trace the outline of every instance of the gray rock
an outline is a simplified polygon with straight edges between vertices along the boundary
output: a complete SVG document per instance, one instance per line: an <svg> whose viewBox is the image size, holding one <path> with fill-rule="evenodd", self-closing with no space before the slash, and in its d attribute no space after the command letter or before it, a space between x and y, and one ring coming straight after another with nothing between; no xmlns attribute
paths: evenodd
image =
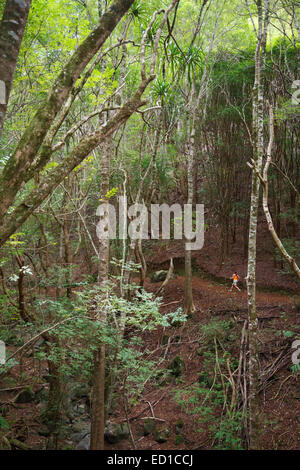
<svg viewBox="0 0 300 470"><path fill-rule="evenodd" d="M89 385L80 383L75 383L70 386L69 397L70 395L70 400L72 400L73 401L79 398L86 397L87 397L90 391L90 389Z"/></svg>
<svg viewBox="0 0 300 470"><path fill-rule="evenodd" d="M128 439L128 438L130 434L129 429L127 423L125 423L117 424L112 422L108 422L106 427L105 429L104 436L107 442L114 444L120 442L121 440Z"/></svg>
<svg viewBox="0 0 300 470"><path fill-rule="evenodd" d="M5 436L1 436L3 437L0 437L0 450L12 450L11 447L10 443L6 437Z"/></svg>
<svg viewBox="0 0 300 470"><path fill-rule="evenodd" d="M70 436L71 441L75 442L79 442L85 438L91 431L91 425L89 422L85 421L79 421L73 424L71 428L73 432Z"/></svg>
<svg viewBox="0 0 300 470"><path fill-rule="evenodd" d="M88 434L77 444L76 449L77 450L89 450L90 448L90 434Z"/></svg>
<svg viewBox="0 0 300 470"><path fill-rule="evenodd" d="M144 420L143 427L143 431L144 436L146 436L150 434L154 431L155 427L155 420L152 419L152 418L148 418Z"/></svg>
<svg viewBox="0 0 300 470"><path fill-rule="evenodd" d="M90 432L91 428L91 426L90 422L86 421L77 421L72 425L71 430L75 433L84 433L84 435L85 435Z"/></svg>
<svg viewBox="0 0 300 470"><path fill-rule="evenodd" d="M73 407L71 411L71 416L80 416L86 413L86 407L84 403L76 403Z"/></svg>
<svg viewBox="0 0 300 470"><path fill-rule="evenodd" d="M168 272L167 270L160 270L152 273L151 278L151 282L155 283L156 282L161 282L165 280L167 276Z"/></svg>

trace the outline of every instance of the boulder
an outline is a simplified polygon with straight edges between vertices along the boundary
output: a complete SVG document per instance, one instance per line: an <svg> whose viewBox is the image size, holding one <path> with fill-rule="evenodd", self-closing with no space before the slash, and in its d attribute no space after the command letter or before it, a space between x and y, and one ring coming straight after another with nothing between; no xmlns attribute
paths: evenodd
<svg viewBox="0 0 300 470"><path fill-rule="evenodd" d="M104 433L105 440L110 443L113 444L120 442L121 440L128 439L130 432L127 423L123 423L119 424L111 422L108 422Z"/></svg>
<svg viewBox="0 0 300 470"><path fill-rule="evenodd" d="M160 270L152 273L151 278L151 282L155 283L156 282L162 282L166 279L168 272L167 270Z"/></svg>
<svg viewBox="0 0 300 470"><path fill-rule="evenodd" d="M75 403L73 407L71 412L71 416L73 416L73 417L82 415L86 413L86 407L85 403L84 403L78 402L80 403ZM70 416L70 413L69 414Z"/></svg>
<svg viewBox="0 0 300 470"><path fill-rule="evenodd" d="M34 346L34 350L36 351L40 350L42 346L44 346L46 342L45 341L41 336L35 343Z"/></svg>
<svg viewBox="0 0 300 470"><path fill-rule="evenodd" d="M72 431L76 433L81 433L87 430L86 434L91 431L91 426L90 422L83 420L79 420L73 423L71 427Z"/></svg>
<svg viewBox="0 0 300 470"><path fill-rule="evenodd" d="M4 436L3 436L1 437L0 438L0 450L12 450L11 447L9 440Z"/></svg>
<svg viewBox="0 0 300 470"><path fill-rule="evenodd" d="M79 442L84 439L86 435L90 434L91 430L91 426L90 422L86 421L77 421L72 425L71 430L74 433L70 435L70 437L71 441L75 442Z"/></svg>
<svg viewBox="0 0 300 470"><path fill-rule="evenodd" d="M170 436L170 433L168 429L161 429L157 428L156 430L155 428L154 435L155 441L159 443L163 443L167 441Z"/></svg>
<svg viewBox="0 0 300 470"><path fill-rule="evenodd" d="M155 427L155 420L152 419L152 418L148 418L144 420L143 425L143 432L144 436L146 436L150 434L154 431Z"/></svg>
<svg viewBox="0 0 300 470"><path fill-rule="evenodd" d="M74 384L71 384L69 391L70 400L73 401L78 399L79 398L87 397L90 391L90 388L88 384L76 383L72 383Z"/></svg>
<svg viewBox="0 0 300 470"><path fill-rule="evenodd" d="M76 449L77 450L89 450L90 448L90 434L88 434L77 444Z"/></svg>

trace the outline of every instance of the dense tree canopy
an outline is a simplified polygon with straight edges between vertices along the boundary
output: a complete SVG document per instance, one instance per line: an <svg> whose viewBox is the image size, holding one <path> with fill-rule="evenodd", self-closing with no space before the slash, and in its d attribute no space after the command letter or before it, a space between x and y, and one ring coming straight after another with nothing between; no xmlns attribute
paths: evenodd
<svg viewBox="0 0 300 470"><path fill-rule="evenodd" d="M288 365L287 340L298 338L299 332L292 322L283 330L283 342L274 345L283 354L262 368L267 353L260 350L261 341L256 286L290 290L295 297L299 289L300 91L300 4L294 0L110 0L9 0L0 3L0 339L9 345L9 359L0 372L0 382L6 390L8 374L23 375L23 355L39 341L33 353L40 365L34 366L32 389L43 383L47 396L40 421L48 425L45 448L64 448L68 432L68 411L73 382L85 385L88 404L91 435L82 448L103 449L109 430L108 417L117 409L128 429L129 448L138 449L139 441L131 428L131 414L152 383L157 387L173 384L176 403L198 422L202 432L207 432L207 448L268 448L260 434L260 395L280 366ZM144 216L139 230L148 232L148 240L121 238L98 240L96 229L100 213L96 211L100 203L109 203L117 209L126 200L129 206L137 202L150 210L151 204L204 205L205 218L203 255L175 237L176 215L171 216L171 240L164 240L161 231L155 240ZM189 330L188 324L215 306L202 306L193 287L195 269L202 273L209 266L216 281L230 276L226 269L239 270L248 293L244 304L222 304L226 312L248 310L248 317L235 318L234 325L225 319L210 319ZM195 344L201 336L207 349L200 369L210 391L205 396L198 379L185 389L180 387L180 362L164 364L176 342ZM23 440L9 428L9 414L0 393L0 447L21 448ZM158 290L149 284L149 273L158 266L164 268L163 283ZM184 282L178 287L173 279L175 273L180 279L184 265ZM300 367L294 365L289 376L295 381ZM116 223L118 230L124 222L118 212ZM232 345L227 344L233 337L239 339Z"/></svg>

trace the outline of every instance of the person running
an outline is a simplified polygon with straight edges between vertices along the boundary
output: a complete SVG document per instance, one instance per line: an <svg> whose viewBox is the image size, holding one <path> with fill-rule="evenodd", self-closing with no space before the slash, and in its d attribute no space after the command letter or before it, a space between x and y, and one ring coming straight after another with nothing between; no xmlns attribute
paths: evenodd
<svg viewBox="0 0 300 470"><path fill-rule="evenodd" d="M232 285L230 289L231 292L233 287L235 287L238 291L242 290L237 286L239 285L237 285L240 278L238 274L235 272L234 272L230 279L232 279Z"/></svg>

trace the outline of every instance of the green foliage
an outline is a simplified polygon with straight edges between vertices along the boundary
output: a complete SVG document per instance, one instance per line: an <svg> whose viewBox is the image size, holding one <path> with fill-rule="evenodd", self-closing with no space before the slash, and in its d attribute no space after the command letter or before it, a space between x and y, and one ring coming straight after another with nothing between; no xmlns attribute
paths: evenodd
<svg viewBox="0 0 300 470"><path fill-rule="evenodd" d="M0 432L3 431L9 430L10 427L7 421L0 415Z"/></svg>
<svg viewBox="0 0 300 470"><path fill-rule="evenodd" d="M242 418L242 412L235 412L234 418L226 416L221 420L219 428L215 433L215 437L217 441L216 449L224 450L225 449L239 450L243 450L244 448L241 437L242 426L241 422Z"/></svg>
<svg viewBox="0 0 300 470"><path fill-rule="evenodd" d="M235 341L234 328L233 322L214 319L208 323L201 326L201 331L204 336L203 341L206 346L203 354L204 358L202 365L201 373L198 378L198 383L178 389L174 392L175 400L184 410L188 414L194 416L194 425L196 430L203 433L208 427L215 443L213 448L220 449L232 449L239 450L244 448L242 437L242 430L243 414L238 409L236 400L234 403L230 401L230 397L233 392L231 386L230 381L224 380L228 373L228 366L234 370L237 366L237 362L224 347L221 343L231 336L231 344ZM221 353L218 344L221 346Z"/></svg>
<svg viewBox="0 0 300 470"><path fill-rule="evenodd" d="M204 335L205 341L211 343L212 343L215 338L219 340L224 340L228 335L231 328L233 327L234 323L232 320L226 320L212 319L209 323L201 325L201 331Z"/></svg>
<svg viewBox="0 0 300 470"><path fill-rule="evenodd" d="M195 137L196 199L208 206L208 226L220 229L222 241L229 246L247 225L251 174L245 163L252 157L252 147L248 132L252 133L252 90L254 81L256 37L244 2L197 2L193 0L181 0L176 11L176 21L173 26L174 9L159 41L155 79L144 94L146 104L109 137L110 189L106 194L99 194L102 178L101 157L106 146L96 148L42 204L22 226L22 231L12 235L1 251L0 265L5 274L0 295L0 337L10 345L19 346L32 336L48 328L52 341L42 345L35 355L40 361L50 361L57 366L64 384L73 379L91 382L94 352L105 342L107 353L107 381L122 389L130 407L137 403L147 381L162 387L167 374L146 348L144 338L159 328L179 327L187 320L181 309L164 315L160 313L161 301L132 283L128 286L133 300L125 300L118 295L123 251L122 243L114 240L110 245L111 254L117 258L110 266L114 274L103 290L94 286L99 259L95 252L96 206L104 199L115 203L124 190L132 202L141 189L140 200L171 203L186 200L187 152L191 143L187 140L192 118L193 98L198 91L206 68L203 96L197 110ZM18 62L0 149L0 172L12 154L26 127L74 50L98 23L104 2L96 1L33 0ZM76 96L67 116L63 120L50 145L66 140L43 169L23 186L10 211L21 202L40 181L50 175L82 139L93 133L123 105L140 84L141 70L139 59L141 39L155 10L168 7L169 1L151 0L147 2L135 0L104 46L109 50L93 68L80 93L76 95L84 76L84 71L69 96ZM300 245L296 237L299 218L297 200L290 191L299 186L299 173L297 165L299 134L299 105L291 102L291 93L300 94L293 84L298 72L299 42L291 30L292 22L286 11L275 9L266 54L266 66L263 73L265 98L274 103L276 122L274 164L270 169L269 188L270 208L281 206L278 217L284 237L282 241L288 252L297 259ZM226 350L237 341L237 331L232 321L213 320L199 327L203 342L199 351L199 359L203 365L197 384L185 388L177 379L176 401L195 418L196 425L203 431L208 424L216 448L242 449L241 430L242 417L236 406L230 403L232 392L227 370L237 369L237 359ZM20 273L16 255L27 260L22 269L24 274L25 307L34 319L33 323L20 319L19 288ZM159 13L146 39L145 58L148 71L156 33L163 18ZM298 331L287 323L278 334L284 338L292 338ZM194 37L201 5L207 10L201 21L201 32ZM134 278L139 270L138 263L130 262L125 267ZM5 374L18 363L13 359L0 369ZM84 118L86 122L70 136L66 133ZM256 20L256 2L250 2L250 8ZM74 263L65 262L67 247ZM157 246L148 244L146 253L151 254ZM105 324L99 319L104 309L107 317ZM216 40L210 51L210 42L215 30ZM123 37L127 43L113 47ZM179 445L182 438L179 434L174 444ZM284 34L279 33L284 23L286 29ZM153 162L147 177L142 177ZM73 298L66 297L73 288ZM283 272L290 273L290 268L285 266ZM5 5L1 1L0 16Z"/></svg>

